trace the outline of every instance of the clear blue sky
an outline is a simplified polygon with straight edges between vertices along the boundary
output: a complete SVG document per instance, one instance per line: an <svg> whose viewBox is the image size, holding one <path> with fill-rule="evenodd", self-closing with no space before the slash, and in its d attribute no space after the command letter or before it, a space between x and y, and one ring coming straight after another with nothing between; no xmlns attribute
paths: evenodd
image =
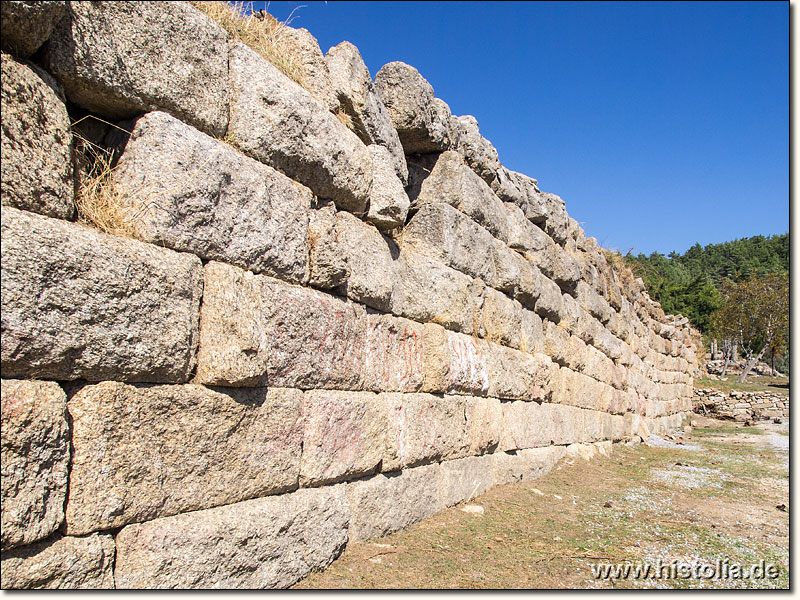
<svg viewBox="0 0 800 600"><path fill-rule="evenodd" d="M323 52L345 39L357 45L373 76L387 62L399 60L415 66L457 115L472 114L478 119L482 134L495 145L504 166L539 179L540 189L561 195L571 216L606 247L637 252L683 252L697 241L704 245L743 237L785 233L789 228L789 2L576 2L271 2L267 9L283 21L298 4L291 26L307 28L318 40Z"/></svg>

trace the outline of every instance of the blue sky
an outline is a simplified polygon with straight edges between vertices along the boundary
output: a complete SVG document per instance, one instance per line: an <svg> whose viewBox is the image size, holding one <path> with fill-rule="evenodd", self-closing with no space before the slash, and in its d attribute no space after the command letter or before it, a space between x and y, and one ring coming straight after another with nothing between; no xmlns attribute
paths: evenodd
<svg viewBox="0 0 800 600"><path fill-rule="evenodd" d="M704 245L743 237L785 233L789 228L789 4L785 2L443 2L271 2L267 10L283 21L297 5L291 25L308 29L318 40L323 52L345 39L357 45L373 77L383 64L397 59L416 67L455 114L472 114L478 119L482 134L496 146L504 166L539 179L540 189L562 196L571 215L605 247L637 252L683 252L697 241Z"/></svg>

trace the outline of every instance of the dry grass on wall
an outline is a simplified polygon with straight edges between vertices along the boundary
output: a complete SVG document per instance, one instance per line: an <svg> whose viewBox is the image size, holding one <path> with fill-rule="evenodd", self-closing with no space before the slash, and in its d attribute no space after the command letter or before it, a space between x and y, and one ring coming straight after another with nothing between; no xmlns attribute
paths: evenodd
<svg viewBox="0 0 800 600"><path fill-rule="evenodd" d="M114 235L133 237L134 232L133 221L126 211L124 201L114 188L111 175L113 170L114 153L112 149L104 148L85 138L76 128L82 119L72 124L77 153L78 167L78 187L76 191L75 202L78 215L78 221Z"/></svg>
<svg viewBox="0 0 800 600"><path fill-rule="evenodd" d="M192 1L189 3L219 24L231 37L244 43L267 60L296 83L305 87L305 73L301 64L293 60L293 47L283 34L292 16L283 23L265 11L256 16L252 11L252 3L240 2L230 3L222 1Z"/></svg>
<svg viewBox="0 0 800 600"><path fill-rule="evenodd" d="M627 289L633 289L635 280L638 276L632 270L619 251L601 248L606 258L607 263L615 274L620 285Z"/></svg>

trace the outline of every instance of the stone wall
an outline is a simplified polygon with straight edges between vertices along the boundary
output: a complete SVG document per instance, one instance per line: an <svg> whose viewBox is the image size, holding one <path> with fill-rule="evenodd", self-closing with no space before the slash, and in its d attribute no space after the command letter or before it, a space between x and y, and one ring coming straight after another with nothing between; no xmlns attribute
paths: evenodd
<svg viewBox="0 0 800 600"><path fill-rule="evenodd" d="M743 422L752 422L765 419L780 419L789 416L789 396L774 392L745 392L736 390L726 393L710 388L697 388L694 393L693 406L694 412L724 419L730 419Z"/></svg>
<svg viewBox="0 0 800 600"><path fill-rule="evenodd" d="M323 54L308 32L289 29L308 68L306 91L187 2L2 2L2 587L285 587L332 561L350 540L363 540L403 528L496 485L540 476L566 454L587 456L616 442L676 428L691 405L697 336L683 318L668 317L629 273L618 269L567 213L560 197L540 191L536 180L504 168L472 116L455 117L415 68L390 62L372 79L356 48L345 42ZM114 170L93 189L86 145L115 151ZM86 201L106 201L93 207L116 224L105 232L87 223Z"/></svg>

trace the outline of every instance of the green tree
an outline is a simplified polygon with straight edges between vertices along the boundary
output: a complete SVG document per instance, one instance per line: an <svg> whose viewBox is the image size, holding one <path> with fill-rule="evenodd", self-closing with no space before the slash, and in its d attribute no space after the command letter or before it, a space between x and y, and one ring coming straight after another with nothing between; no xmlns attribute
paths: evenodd
<svg viewBox="0 0 800 600"><path fill-rule="evenodd" d="M746 361L746 366L737 380L743 382L755 364L761 360L767 350L771 348L782 348L788 335L789 315L789 282L788 275L781 273L773 273L765 276L753 275L738 282L726 281L721 288L721 307L713 313L711 320L712 331L722 339L730 339L739 347Z"/></svg>

